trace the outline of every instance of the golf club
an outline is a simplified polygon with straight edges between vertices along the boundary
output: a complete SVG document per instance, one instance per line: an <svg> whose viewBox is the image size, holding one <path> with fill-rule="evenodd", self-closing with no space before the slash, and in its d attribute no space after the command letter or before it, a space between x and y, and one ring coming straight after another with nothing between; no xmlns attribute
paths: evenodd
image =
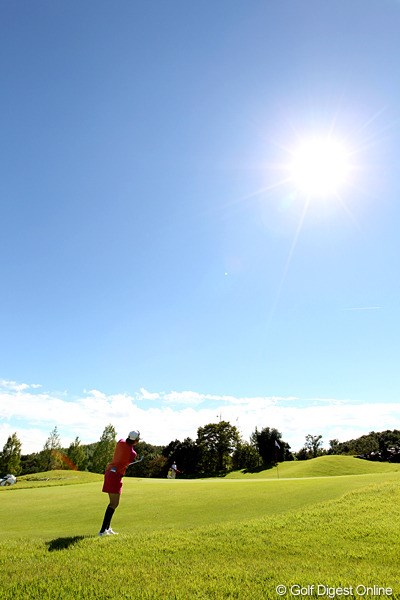
<svg viewBox="0 0 400 600"><path fill-rule="evenodd" d="M143 461L144 457L142 454L141 458L138 458L140 459L134 461L127 466L129 466L137 464Z"/></svg>

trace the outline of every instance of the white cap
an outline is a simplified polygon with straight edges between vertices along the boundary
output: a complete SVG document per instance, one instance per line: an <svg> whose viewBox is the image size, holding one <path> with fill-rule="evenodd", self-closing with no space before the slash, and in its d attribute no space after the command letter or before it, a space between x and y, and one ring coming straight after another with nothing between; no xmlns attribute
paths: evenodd
<svg viewBox="0 0 400 600"><path fill-rule="evenodd" d="M139 439L140 435L140 432L138 431L131 431L128 436L128 439L133 440L133 441Z"/></svg>

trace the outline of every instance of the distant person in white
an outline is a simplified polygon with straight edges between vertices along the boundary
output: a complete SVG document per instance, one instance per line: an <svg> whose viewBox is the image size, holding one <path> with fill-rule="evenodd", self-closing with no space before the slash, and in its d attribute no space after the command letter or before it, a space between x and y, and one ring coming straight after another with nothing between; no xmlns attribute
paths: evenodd
<svg viewBox="0 0 400 600"><path fill-rule="evenodd" d="M168 472L167 478L171 479L175 479L177 474L180 473L175 462L171 465L171 466Z"/></svg>

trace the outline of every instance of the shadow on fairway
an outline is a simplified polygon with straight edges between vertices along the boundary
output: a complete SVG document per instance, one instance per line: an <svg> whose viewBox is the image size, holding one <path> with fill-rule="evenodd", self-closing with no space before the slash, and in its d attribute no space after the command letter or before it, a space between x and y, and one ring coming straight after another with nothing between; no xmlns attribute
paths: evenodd
<svg viewBox="0 0 400 600"><path fill-rule="evenodd" d="M250 473L252 474L262 472L260 471L270 470L277 466L277 464L275 463L270 463L268 464L264 464L258 467L251 468L247 468L243 469L243 473Z"/></svg>
<svg viewBox="0 0 400 600"><path fill-rule="evenodd" d="M67 549L72 546L79 542L81 540L88 536L75 536L73 537L65 537L57 538L46 543L49 552L54 551Z"/></svg>

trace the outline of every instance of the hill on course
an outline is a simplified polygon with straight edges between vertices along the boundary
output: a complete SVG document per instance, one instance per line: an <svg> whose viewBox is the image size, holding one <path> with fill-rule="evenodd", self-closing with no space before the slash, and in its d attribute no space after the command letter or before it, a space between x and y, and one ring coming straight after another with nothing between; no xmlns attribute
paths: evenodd
<svg viewBox="0 0 400 600"><path fill-rule="evenodd" d="M386 473L400 473L400 463L374 462L341 455L323 456L311 460L279 463L278 467L274 467L257 472L234 471L228 474L223 478L210 478L210 480L241 479L288 479L341 476L362 475ZM28 488L62 486L99 482L103 480L103 475L94 473L70 470L53 470L46 472L25 475L18 477L16 486L10 487L4 487L0 490L15 490Z"/></svg>
<svg viewBox="0 0 400 600"><path fill-rule="evenodd" d="M308 460L279 463L278 467L271 468L258 472L235 471L228 474L225 478L262 478L271 479L282 478L328 477L333 476L358 475L377 473L389 473L400 472L400 463L376 462L359 459L351 456L335 455L323 456Z"/></svg>

